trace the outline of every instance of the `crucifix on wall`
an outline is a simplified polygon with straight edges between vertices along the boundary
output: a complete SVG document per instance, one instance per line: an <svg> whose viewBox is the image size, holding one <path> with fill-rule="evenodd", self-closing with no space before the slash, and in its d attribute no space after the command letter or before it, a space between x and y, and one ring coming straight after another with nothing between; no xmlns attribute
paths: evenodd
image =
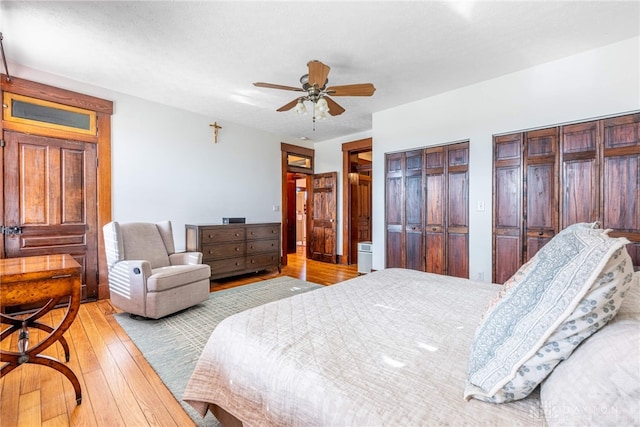
<svg viewBox="0 0 640 427"><path fill-rule="evenodd" d="M214 143L217 143L218 134L218 130L223 128L221 126L216 123L218 122L215 122L212 124L209 125L214 128Z"/></svg>

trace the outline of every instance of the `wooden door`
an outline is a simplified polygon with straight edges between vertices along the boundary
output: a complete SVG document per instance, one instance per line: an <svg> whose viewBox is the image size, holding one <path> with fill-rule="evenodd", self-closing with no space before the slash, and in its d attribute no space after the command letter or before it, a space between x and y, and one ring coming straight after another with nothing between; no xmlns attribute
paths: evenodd
<svg viewBox="0 0 640 427"><path fill-rule="evenodd" d="M600 219L599 205L598 201L600 190L599 186L598 135L598 121L589 122L562 126L560 133L561 137L560 164L560 189L561 187L560 219L559 230L575 223L596 221Z"/></svg>
<svg viewBox="0 0 640 427"><path fill-rule="evenodd" d="M494 269L492 282L497 283L503 283L513 275L522 264L522 234L523 230L522 207L522 152L523 146L522 133L497 136L494 139L493 226L493 265Z"/></svg>
<svg viewBox="0 0 640 427"><path fill-rule="evenodd" d="M527 132L524 137L524 174L525 180L524 201L526 216L524 262L530 260L540 248L550 241L558 231L558 205L557 168L556 157L558 142L558 127Z"/></svg>
<svg viewBox="0 0 640 427"><path fill-rule="evenodd" d="M403 153L393 153L385 155L385 187L385 211L386 233L386 268L400 268L404 267L404 231L403 222L404 211L403 161L404 157Z"/></svg>
<svg viewBox="0 0 640 427"><path fill-rule="evenodd" d="M606 229L612 229L611 236L624 236L631 242L627 247L635 266L640 266L640 113L603 120L603 160L601 166L601 193L600 208L602 212L602 226Z"/></svg>
<svg viewBox="0 0 640 427"><path fill-rule="evenodd" d="M468 173L469 161L469 143L446 145L446 245L446 274L450 276L469 278L469 214L468 210L469 202L469 177Z"/></svg>
<svg viewBox="0 0 640 427"><path fill-rule="evenodd" d="M311 205L309 234L308 255L311 259L325 262L336 263L337 258L336 254L337 246L336 236L337 228L337 206L336 202L337 196L337 172L328 172L330 173L313 174L310 190Z"/></svg>
<svg viewBox="0 0 640 427"><path fill-rule="evenodd" d="M423 184L424 150L416 150L405 153L404 182L405 191L404 199L405 253L405 268L424 271L425 267L424 238L424 189Z"/></svg>
<svg viewBox="0 0 640 427"><path fill-rule="evenodd" d="M83 269L82 299L97 298L97 217L96 144L5 131L3 176L4 186L4 226L20 228L20 234L4 234L5 257L17 257L56 254L70 254L79 262Z"/></svg>
<svg viewBox="0 0 640 427"><path fill-rule="evenodd" d="M426 149L426 159L425 178L426 182L425 223L426 261L426 271L432 273L441 274L445 274L445 232L446 228L445 215L446 200L445 195L446 186L445 173L445 151L444 147L435 147Z"/></svg>
<svg viewBox="0 0 640 427"><path fill-rule="evenodd" d="M469 157L468 142L457 144L453 144L426 149L425 166L426 193L425 198L425 230L426 262L425 271L435 273L468 278L468 171Z"/></svg>

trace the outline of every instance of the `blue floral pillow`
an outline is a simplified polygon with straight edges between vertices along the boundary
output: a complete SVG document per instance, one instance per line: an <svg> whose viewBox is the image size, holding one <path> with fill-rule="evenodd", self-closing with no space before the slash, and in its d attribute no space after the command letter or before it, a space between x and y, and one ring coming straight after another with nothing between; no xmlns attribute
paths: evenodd
<svg viewBox="0 0 640 427"><path fill-rule="evenodd" d="M477 330L472 346L464 397L468 400L472 398L497 403L512 401L527 397L558 363L567 358L580 343L611 320L620 307L625 292L632 282L633 270L631 259L625 248L626 239L608 237L608 230L595 229L588 224L575 224L563 230L546 245L514 276L515 280L489 308Z"/></svg>

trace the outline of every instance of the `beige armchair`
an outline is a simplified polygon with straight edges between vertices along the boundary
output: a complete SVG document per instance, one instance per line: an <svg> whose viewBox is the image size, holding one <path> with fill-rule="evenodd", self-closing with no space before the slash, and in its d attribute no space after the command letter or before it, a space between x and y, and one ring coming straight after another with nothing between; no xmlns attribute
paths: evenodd
<svg viewBox="0 0 640 427"><path fill-rule="evenodd" d="M126 312L145 317L157 319L202 302L208 299L211 273L209 265L201 264L202 252L187 252L175 253L172 229L170 221L155 223L120 223L113 221L103 227L107 260L111 303L116 307Z"/></svg>

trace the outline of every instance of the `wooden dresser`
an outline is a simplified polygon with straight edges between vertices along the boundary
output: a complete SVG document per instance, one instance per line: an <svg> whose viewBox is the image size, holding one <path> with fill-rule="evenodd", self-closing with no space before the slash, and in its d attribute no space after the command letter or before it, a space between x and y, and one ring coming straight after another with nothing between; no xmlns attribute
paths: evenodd
<svg viewBox="0 0 640 427"><path fill-rule="evenodd" d="M202 252L203 256L203 262L211 267L211 279L223 278L246 273L255 272L274 267L281 269L281 228L280 223L256 223L252 224L212 224L186 225L186 250Z"/></svg>

